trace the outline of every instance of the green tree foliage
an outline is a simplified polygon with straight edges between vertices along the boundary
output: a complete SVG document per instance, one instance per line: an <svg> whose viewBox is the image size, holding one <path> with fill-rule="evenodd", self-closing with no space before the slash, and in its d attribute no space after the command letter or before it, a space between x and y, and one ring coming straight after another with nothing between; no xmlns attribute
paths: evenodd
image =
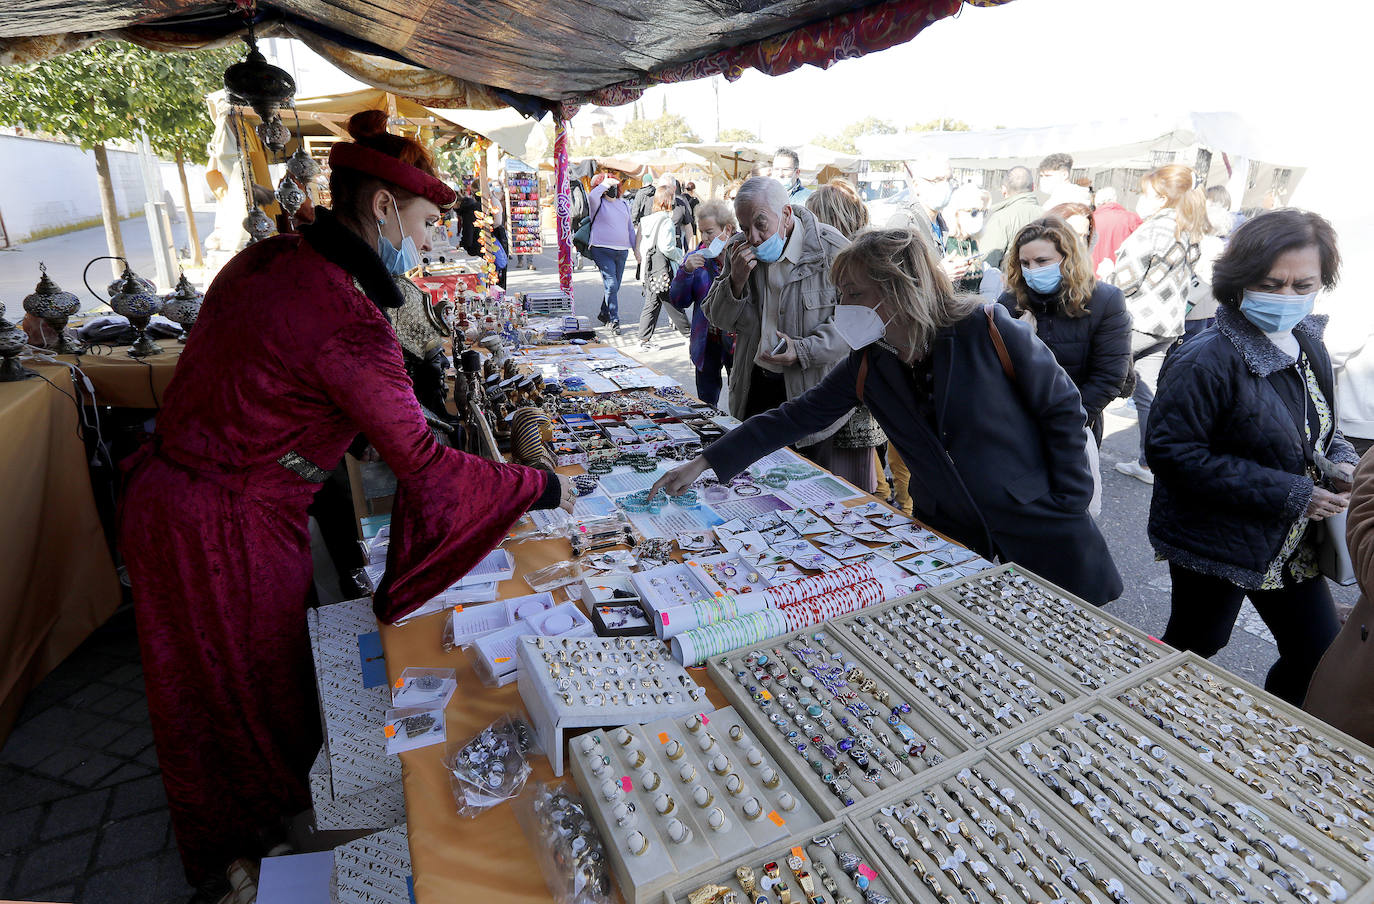
<svg viewBox="0 0 1374 904"><path fill-rule="evenodd" d="M948 132L961 131L970 131L971 127L965 122L954 119L943 118L941 119L934 119L921 123L916 123L907 128L907 132L944 131Z"/></svg>
<svg viewBox="0 0 1374 904"><path fill-rule="evenodd" d="M890 122L871 116L846 126L838 136L818 136L813 142L817 145L850 154L858 154L856 139L861 136L870 135L895 134L898 130Z"/></svg>
<svg viewBox="0 0 1374 904"><path fill-rule="evenodd" d="M684 117L678 114L667 113L655 119L637 118L626 123L620 136L598 136L577 144L572 149L573 157L587 157L610 156L635 151L669 147L681 143L692 143L700 140L690 127Z"/></svg>
<svg viewBox="0 0 1374 904"><path fill-rule="evenodd" d="M733 143L755 143L759 142L759 138L756 133L748 129L736 127L725 129L720 132L719 139L722 142Z"/></svg>

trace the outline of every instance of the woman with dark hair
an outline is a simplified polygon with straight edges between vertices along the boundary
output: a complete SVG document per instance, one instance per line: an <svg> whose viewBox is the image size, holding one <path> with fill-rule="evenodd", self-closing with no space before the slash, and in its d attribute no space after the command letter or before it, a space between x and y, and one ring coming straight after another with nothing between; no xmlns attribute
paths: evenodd
<svg viewBox="0 0 1374 904"><path fill-rule="evenodd" d="M385 132L386 113L370 110L349 120L350 140L330 150L332 210L318 208L314 224L254 244L232 259L209 288L197 330L188 341L150 441L131 458L119 538L132 586L150 715L172 821L188 879L204 900L217 900L227 888L223 870L237 858L259 856L282 836L283 821L311 805L306 776L319 747L319 719L305 614L312 569L306 509L322 482L361 432L398 477L386 571L373 599L377 618L392 623L450 586L493 548L529 507L572 507L571 484L549 472L483 460L436 444L421 413L387 311L403 304L395 279L417 265L441 211L456 201L421 144Z"/></svg>
<svg viewBox="0 0 1374 904"><path fill-rule="evenodd" d="M1318 292L1335 284L1340 262L1334 229L1316 213L1287 209L1263 214L1239 227L1212 269L1212 289L1219 304L1216 324L1182 345L1165 364L1147 431L1146 457L1156 476L1148 533L1157 555L1169 561L1172 584L1171 615L1162 640L1175 647L1210 657L1226 645L1244 597L1249 598L1277 640L1279 657L1266 678L1265 689L1301 705L1311 674L1338 628L1330 591L1316 564L1316 549L1323 520L1346 509L1356 454L1337 426L1332 366L1322 339L1326 317L1310 315Z"/></svg>
<svg viewBox="0 0 1374 904"><path fill-rule="evenodd" d="M958 295L932 247L917 232L905 228L864 231L834 257L832 277L840 299L833 325L853 351L807 391L747 420L696 458L661 477L652 489L679 496L709 467L721 481L729 479L772 451L832 425L859 404L865 404L910 468L914 515L986 557L1017 563L1099 606L1119 597L1123 585L1103 536L1087 512L1093 486L1084 449L1084 415L1077 390L1042 343L998 305L984 305L980 296Z"/></svg>
<svg viewBox="0 0 1374 904"><path fill-rule="evenodd" d="M1032 221L1018 233L1004 261L1004 281L1008 289L998 300L1019 318L1029 320L1040 339L1048 346L1080 392L1090 431L1099 447L1103 436L1101 412L1117 395L1130 367L1130 321L1120 289L1095 279L1087 246L1069 224L1054 215Z"/></svg>
<svg viewBox="0 0 1374 904"><path fill-rule="evenodd" d="M671 285L678 266L686 256L677 243L675 223L673 219L675 198L673 186L664 184L655 189L651 212L641 220L639 227L639 246L637 254L643 262L643 304L639 321L639 339L642 347L647 347L656 329L660 310L664 311L673 327L683 336L690 336L690 330L686 315L669 302Z"/></svg>

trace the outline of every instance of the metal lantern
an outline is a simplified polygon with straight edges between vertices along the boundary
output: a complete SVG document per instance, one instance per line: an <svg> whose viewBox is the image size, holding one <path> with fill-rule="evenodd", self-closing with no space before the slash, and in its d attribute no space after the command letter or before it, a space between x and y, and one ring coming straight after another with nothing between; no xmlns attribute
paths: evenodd
<svg viewBox="0 0 1374 904"><path fill-rule="evenodd" d="M276 191L276 198L286 213L290 216L294 216L304 202L306 197L305 193L297 184L289 172L279 182Z"/></svg>
<svg viewBox="0 0 1374 904"><path fill-rule="evenodd" d="M224 73L223 80L230 103L251 106L265 125L283 104L294 96L296 89L295 81L288 72L269 63L258 49L251 25L249 33L244 39L249 49L247 57L241 62L231 65Z"/></svg>
<svg viewBox="0 0 1374 904"><path fill-rule="evenodd" d="M6 305L0 301L0 383L20 381L37 375L18 362L17 356L24 351L27 345L27 335L23 329L4 318Z"/></svg>
<svg viewBox="0 0 1374 904"><path fill-rule="evenodd" d="M163 299L154 292L146 291L141 282L132 272L126 269L127 276L119 289L110 296L109 304L115 312L127 318L136 331L136 339L128 353L133 357L140 358L162 353L163 349L147 336L146 330L151 317L163 309Z"/></svg>
<svg viewBox="0 0 1374 904"><path fill-rule="evenodd" d="M256 205L244 220L242 225L250 236L250 244L271 236L275 231L275 225L272 219Z"/></svg>
<svg viewBox="0 0 1374 904"><path fill-rule="evenodd" d="M182 273L174 290L165 297L162 312L164 316L180 325L184 329L178 341L185 343L189 332L198 318L203 301L203 294L196 289Z"/></svg>
<svg viewBox="0 0 1374 904"><path fill-rule="evenodd" d="M279 113L274 113L272 116L258 125L256 131L264 146L276 153L282 152L290 141L291 135L289 130L284 124Z"/></svg>
<svg viewBox="0 0 1374 904"><path fill-rule="evenodd" d="M152 293L157 291L156 285L151 281L133 273L126 260L124 272L108 284L106 293L108 297L120 291L126 280L132 277L147 292ZM115 259L124 260L122 258Z"/></svg>
<svg viewBox="0 0 1374 904"><path fill-rule="evenodd" d="M40 263L40 278L33 293L27 296L23 302L24 310L48 324L58 335L55 351L59 354L79 354L86 348L83 344L67 336L65 330L70 317L80 310L80 302L76 295L61 289L47 274L45 265Z"/></svg>
<svg viewBox="0 0 1374 904"><path fill-rule="evenodd" d="M320 175L321 167L319 163L305 151L302 145L290 157L286 164L287 171L298 179L301 183L308 184Z"/></svg>

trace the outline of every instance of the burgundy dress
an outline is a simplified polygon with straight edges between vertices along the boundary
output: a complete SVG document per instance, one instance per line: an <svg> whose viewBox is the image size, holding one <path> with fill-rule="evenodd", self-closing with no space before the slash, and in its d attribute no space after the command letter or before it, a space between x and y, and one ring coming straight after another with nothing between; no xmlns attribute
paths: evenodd
<svg viewBox="0 0 1374 904"><path fill-rule="evenodd" d="M178 844L192 885L219 874L233 858L257 853L261 833L310 805L306 777L321 740L305 613L312 568L306 510L319 484L361 432L398 476L386 575L374 601L378 617L391 622L429 599L469 570L532 504L556 504L557 481L534 469L490 462L437 445L424 422L394 332L378 306L400 305L400 296L372 250L324 211L304 235L277 236L247 249L228 264L212 285L158 417L156 438L132 458L121 523L121 547L131 577L151 721Z"/></svg>

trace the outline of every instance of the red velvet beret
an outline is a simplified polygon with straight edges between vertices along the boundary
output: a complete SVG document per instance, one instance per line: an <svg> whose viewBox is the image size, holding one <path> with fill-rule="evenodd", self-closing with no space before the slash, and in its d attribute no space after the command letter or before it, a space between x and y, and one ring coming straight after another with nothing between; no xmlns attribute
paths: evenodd
<svg viewBox="0 0 1374 904"><path fill-rule="evenodd" d="M366 173L433 202L443 210L456 204L457 196L454 190L438 179L387 154L377 151L355 142L337 142L331 149L329 157L330 168L344 168Z"/></svg>

